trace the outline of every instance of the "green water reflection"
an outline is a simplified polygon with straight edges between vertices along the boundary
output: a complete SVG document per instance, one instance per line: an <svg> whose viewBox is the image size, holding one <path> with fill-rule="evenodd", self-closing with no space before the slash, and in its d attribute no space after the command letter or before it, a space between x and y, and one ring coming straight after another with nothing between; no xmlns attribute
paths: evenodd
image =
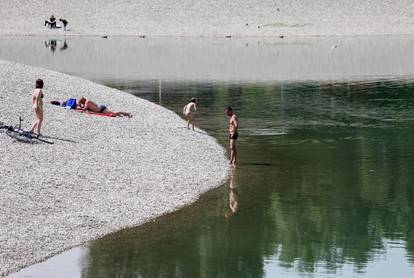
<svg viewBox="0 0 414 278"><path fill-rule="evenodd" d="M86 263L82 273L82 277L217 277L336 276L358 275L382 277L368 270L387 261L405 277L414 273L414 178L413 166L414 106L413 82L409 80L386 80L375 82L330 84L320 83L282 84L237 84L145 82L110 82L106 85L119 88L162 105L179 113L188 99L193 96L199 98L200 110L196 123L214 136L223 144L227 144L226 135L227 121L222 109L230 103L240 118L239 165L226 185L207 194L197 203L138 228L120 232L90 243L88 253L83 259ZM391 252L390 245L402 252Z"/></svg>

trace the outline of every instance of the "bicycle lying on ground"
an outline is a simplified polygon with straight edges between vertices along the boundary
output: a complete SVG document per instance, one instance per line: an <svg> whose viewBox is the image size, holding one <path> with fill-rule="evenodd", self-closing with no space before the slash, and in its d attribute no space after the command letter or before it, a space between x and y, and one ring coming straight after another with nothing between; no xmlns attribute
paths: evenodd
<svg viewBox="0 0 414 278"><path fill-rule="evenodd" d="M33 132L26 131L21 128L22 119L23 118L19 117L19 125L15 126L10 126L6 125L2 122L0 122L0 130L5 129L8 136L20 142L29 143L33 143L34 141L35 140L39 140L38 141L50 144L54 144L54 142L50 141L47 140L40 135L32 133Z"/></svg>

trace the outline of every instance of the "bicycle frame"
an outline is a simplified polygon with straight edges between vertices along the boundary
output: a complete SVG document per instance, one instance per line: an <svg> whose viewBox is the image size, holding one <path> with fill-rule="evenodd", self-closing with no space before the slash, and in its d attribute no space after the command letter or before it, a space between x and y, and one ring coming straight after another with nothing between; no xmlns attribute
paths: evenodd
<svg viewBox="0 0 414 278"><path fill-rule="evenodd" d="M6 134L10 137L17 140L18 141L27 143L31 143L33 138L34 139L35 139L42 142L50 144L54 144L55 143L42 138L39 138L39 135L34 135L30 132L22 129L22 123L23 119L19 116L19 124L13 127L11 126L4 125L4 123L0 122L0 129L6 129Z"/></svg>

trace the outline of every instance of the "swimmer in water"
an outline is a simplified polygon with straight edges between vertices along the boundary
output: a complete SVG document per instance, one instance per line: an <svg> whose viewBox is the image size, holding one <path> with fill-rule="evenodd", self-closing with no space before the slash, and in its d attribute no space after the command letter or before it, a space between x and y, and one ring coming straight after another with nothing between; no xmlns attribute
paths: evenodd
<svg viewBox="0 0 414 278"><path fill-rule="evenodd" d="M188 104L184 106L183 110L183 114L185 118L187 121L187 129L190 129L190 124L192 125L192 129L194 132L194 127L193 112L196 112L197 110L196 104L197 102L196 98L192 98Z"/></svg>

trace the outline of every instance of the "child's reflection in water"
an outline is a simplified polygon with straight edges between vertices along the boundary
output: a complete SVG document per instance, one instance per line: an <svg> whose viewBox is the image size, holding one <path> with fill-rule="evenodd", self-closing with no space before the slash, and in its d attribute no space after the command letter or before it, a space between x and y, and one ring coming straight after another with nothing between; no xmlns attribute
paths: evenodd
<svg viewBox="0 0 414 278"><path fill-rule="evenodd" d="M237 185L235 179L235 170L234 168L231 172L230 177L229 189L228 196L228 209L225 214L225 218L229 218L234 215L237 211L238 207L238 194Z"/></svg>

